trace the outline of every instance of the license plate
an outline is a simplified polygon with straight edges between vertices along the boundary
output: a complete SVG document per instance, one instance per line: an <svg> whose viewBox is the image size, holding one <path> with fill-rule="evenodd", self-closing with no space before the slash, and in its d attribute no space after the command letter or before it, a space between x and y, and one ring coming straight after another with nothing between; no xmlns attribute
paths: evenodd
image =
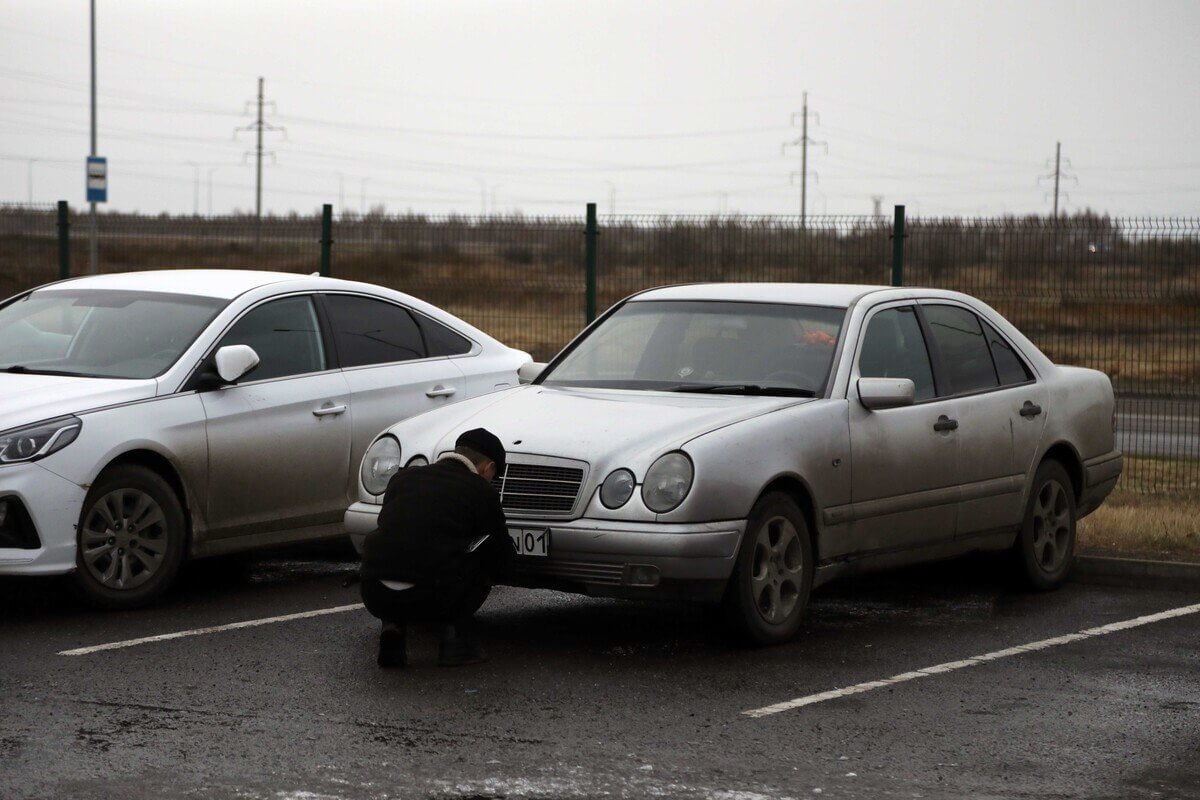
<svg viewBox="0 0 1200 800"><path fill-rule="evenodd" d="M510 528L508 532L513 543L516 554L522 556L549 557L551 535L549 529L522 529Z"/></svg>

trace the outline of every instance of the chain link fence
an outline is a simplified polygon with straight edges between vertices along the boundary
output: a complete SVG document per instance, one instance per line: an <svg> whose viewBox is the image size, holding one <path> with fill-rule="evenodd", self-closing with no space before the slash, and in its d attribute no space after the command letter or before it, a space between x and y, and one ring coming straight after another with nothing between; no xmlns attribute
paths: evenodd
<svg viewBox="0 0 1200 800"><path fill-rule="evenodd" d="M1118 434L1127 456L1126 489L1200 497L1200 219L1118 219L1080 215L1072 218L909 219L904 233L904 284L961 290L990 303L1057 362L1100 369L1111 377L1118 396ZM546 361L586 323L585 218L353 215L332 221L332 275L391 287L439 305L511 345ZM651 286L702 281L754 281L888 283L893 272L893 220L877 217L780 217L601 216L597 228L595 288L599 310L629 294ZM321 217L183 217L100 214L98 272L214 266L314 273L320 268ZM53 206L0 206L0 297L58 278L60 263ZM71 214L69 255L71 275L88 270L87 216Z"/></svg>

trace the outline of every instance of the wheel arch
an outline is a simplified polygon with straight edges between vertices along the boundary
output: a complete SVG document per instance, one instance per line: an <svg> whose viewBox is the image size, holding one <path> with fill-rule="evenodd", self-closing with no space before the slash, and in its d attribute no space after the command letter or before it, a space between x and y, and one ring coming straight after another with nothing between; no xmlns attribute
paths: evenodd
<svg viewBox="0 0 1200 800"><path fill-rule="evenodd" d="M1049 460L1057 461L1063 466L1071 480L1074 497L1077 504L1082 501L1084 486L1084 469L1082 460L1078 453L1070 443L1063 441L1059 441L1047 448L1038 462L1038 466ZM1031 474L1030 481L1034 478Z"/></svg>
<svg viewBox="0 0 1200 800"><path fill-rule="evenodd" d="M175 493L183 510L185 526L185 537L186 547L190 549L193 527L192 503L180 470L172 460L163 454L149 449L142 448L127 451L110 459L98 473L96 480L105 473L115 467L126 465L140 466L153 472L165 480Z"/></svg>
<svg viewBox="0 0 1200 800"><path fill-rule="evenodd" d="M755 505L769 493L778 492L786 495L796 502L805 518L815 563L820 563L820 539L817 518L817 509L812 490L800 476L793 473L788 473L775 476L764 487L755 499Z"/></svg>

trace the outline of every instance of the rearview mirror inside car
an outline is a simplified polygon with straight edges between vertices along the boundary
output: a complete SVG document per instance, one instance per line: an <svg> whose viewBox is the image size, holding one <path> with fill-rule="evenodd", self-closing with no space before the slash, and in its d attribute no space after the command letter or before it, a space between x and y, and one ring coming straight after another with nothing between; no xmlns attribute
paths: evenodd
<svg viewBox="0 0 1200 800"><path fill-rule="evenodd" d="M860 378L857 383L857 387L860 401L865 408L872 410L877 410L912 405L914 401L915 386L913 380L906 378Z"/></svg>
<svg viewBox="0 0 1200 800"><path fill-rule="evenodd" d="M215 355L216 370L222 381L229 384L235 383L258 365L260 361L258 354L248 345L240 344L226 346L219 348Z"/></svg>

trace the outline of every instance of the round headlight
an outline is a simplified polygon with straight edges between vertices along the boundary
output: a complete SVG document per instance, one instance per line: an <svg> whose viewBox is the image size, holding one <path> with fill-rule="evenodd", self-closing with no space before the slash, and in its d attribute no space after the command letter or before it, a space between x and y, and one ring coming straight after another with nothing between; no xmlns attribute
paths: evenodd
<svg viewBox="0 0 1200 800"><path fill-rule="evenodd" d="M642 498L648 508L658 513L665 513L679 506L690 490L694 475L693 467L689 458L682 452L673 452L664 455L654 462L646 474L642 489Z"/></svg>
<svg viewBox="0 0 1200 800"><path fill-rule="evenodd" d="M391 477L401 468L401 449L397 440L391 436L383 436L376 440L367 451L362 462L360 473L363 486L370 494L378 496L383 494Z"/></svg>
<svg viewBox="0 0 1200 800"><path fill-rule="evenodd" d="M600 490L600 498L603 505L610 509L617 509L624 505L632 496L636 483L633 473L626 469L618 469L609 474L603 483Z"/></svg>

